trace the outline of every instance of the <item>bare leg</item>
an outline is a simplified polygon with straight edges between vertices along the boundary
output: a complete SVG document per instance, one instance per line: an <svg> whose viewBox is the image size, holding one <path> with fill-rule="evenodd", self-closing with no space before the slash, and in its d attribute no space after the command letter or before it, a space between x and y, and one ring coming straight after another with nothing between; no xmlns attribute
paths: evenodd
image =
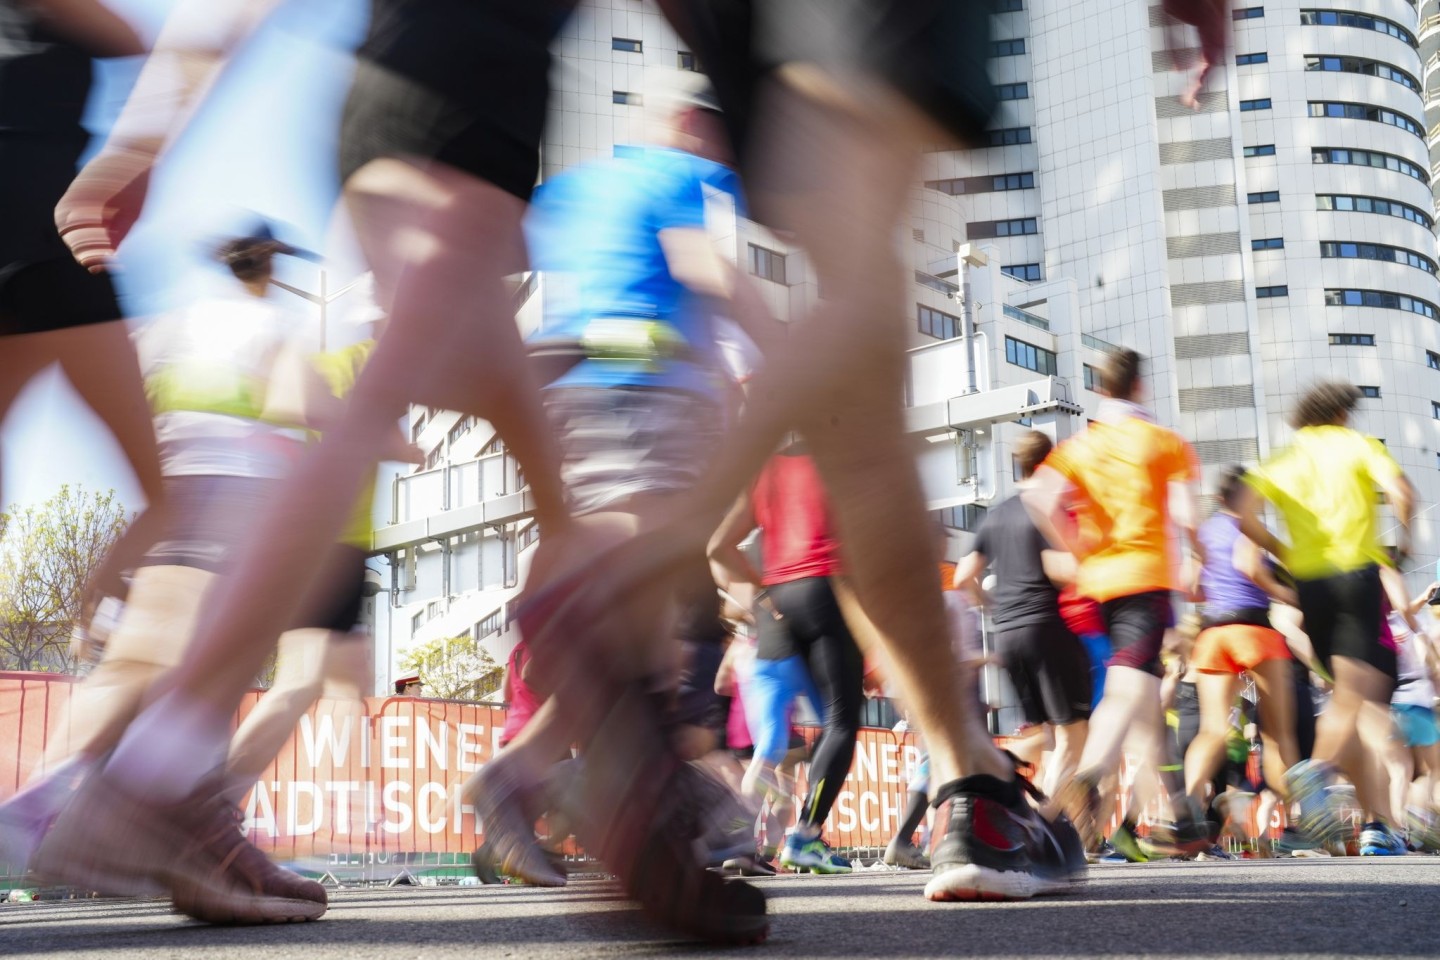
<svg viewBox="0 0 1440 960"><path fill-rule="evenodd" d="M1393 823L1388 776L1382 765L1395 729L1389 703L1394 681L1373 666L1351 657L1331 657L1331 667L1336 679L1330 705L1318 724L1315 759L1335 763L1355 787L1360 805L1380 819Z"/></svg>
<svg viewBox="0 0 1440 960"><path fill-rule="evenodd" d="M1079 768L1080 760L1088 736L1089 722L1081 720L1072 723L1053 727L1055 746L1044 767L1041 788L1049 799L1041 808L1042 815L1051 819L1060 812L1060 804L1056 798L1061 788L1072 779Z"/></svg>
<svg viewBox="0 0 1440 960"><path fill-rule="evenodd" d="M1184 769L1187 795L1198 804L1204 804L1206 790L1225 763L1226 743L1230 727L1230 711L1234 701L1239 678L1233 674L1201 671L1197 677L1196 684L1200 713L1199 729L1184 758Z"/></svg>
<svg viewBox="0 0 1440 960"><path fill-rule="evenodd" d="M1292 662L1288 660L1272 659L1260 663L1249 671L1256 683L1261 737L1263 747L1262 760L1266 782L1276 791L1287 791L1285 773L1300 760L1295 731L1296 727Z"/></svg>

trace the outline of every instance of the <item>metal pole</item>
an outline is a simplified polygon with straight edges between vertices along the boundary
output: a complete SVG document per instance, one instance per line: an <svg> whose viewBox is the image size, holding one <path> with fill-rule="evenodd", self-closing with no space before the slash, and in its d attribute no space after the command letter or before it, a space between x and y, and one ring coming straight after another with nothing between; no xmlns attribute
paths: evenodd
<svg viewBox="0 0 1440 960"><path fill-rule="evenodd" d="M962 338L964 342L967 365L967 373L965 394L969 395L978 392L976 371L975 340L971 300L971 290L968 258L962 253L957 255L958 264L961 280Z"/></svg>
<svg viewBox="0 0 1440 960"><path fill-rule="evenodd" d="M327 348L327 311L329 299L327 288L327 272L322 266L319 271L319 298L320 340L320 352L325 352Z"/></svg>

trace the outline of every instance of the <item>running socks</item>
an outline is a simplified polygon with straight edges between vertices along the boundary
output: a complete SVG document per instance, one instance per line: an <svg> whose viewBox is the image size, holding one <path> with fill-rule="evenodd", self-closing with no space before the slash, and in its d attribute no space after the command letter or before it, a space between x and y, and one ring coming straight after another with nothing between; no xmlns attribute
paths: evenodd
<svg viewBox="0 0 1440 960"><path fill-rule="evenodd" d="M914 835L925 815L928 804L928 796L922 791L910 791L903 821L896 835L903 843L913 843Z"/></svg>

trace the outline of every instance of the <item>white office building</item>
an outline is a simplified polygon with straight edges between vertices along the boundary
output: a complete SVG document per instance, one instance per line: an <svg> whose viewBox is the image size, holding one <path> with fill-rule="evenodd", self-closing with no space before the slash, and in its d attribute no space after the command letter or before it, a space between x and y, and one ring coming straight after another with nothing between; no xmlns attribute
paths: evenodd
<svg viewBox="0 0 1440 960"><path fill-rule="evenodd" d="M955 556L989 504L1011 491L1010 439L1028 423L1063 436L1084 426L1094 365L1110 343L1134 347L1150 358L1150 404L1196 446L1209 480L1227 462L1252 463L1287 440L1284 417L1309 381L1345 377L1366 390L1358 426L1383 439L1419 487L1422 511L1440 499L1440 300L1417 10L1406 0L1345 0L1344 8L1305 5L1332 0L1282 0L1236 10L1234 50L1193 111L1179 104L1187 75L1173 70L1161 8L1126 0L1075 5L1054 0L1007 0L997 17L992 77L1003 98L987 149L928 152L915 189L910 237L902 237L915 277L905 309L911 337L910 422L930 503L955 530ZM426 466L394 483L391 524L376 533L376 547L394 560L393 647L469 631L501 659L513 642L509 609L534 532L515 465L487 425L443 411L416 409L411 434L427 453ZM636 0L586 0L560 39L542 168L546 176L644 139L644 91L654 72L696 67L652 4ZM776 316L792 320L817 303L816 288L803 256L752 224L730 222L714 229L763 288ZM539 321L544 278L528 277L518 291L522 327ZM1431 514L1423 515L1416 539L1417 562L1429 563L1439 551ZM967 273L974 338L967 343L958 290Z"/></svg>

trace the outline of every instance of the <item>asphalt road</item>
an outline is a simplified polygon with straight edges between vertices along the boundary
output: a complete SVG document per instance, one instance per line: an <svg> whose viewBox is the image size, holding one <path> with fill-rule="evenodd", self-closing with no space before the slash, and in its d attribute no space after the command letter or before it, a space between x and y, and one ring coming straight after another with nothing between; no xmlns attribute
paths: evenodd
<svg viewBox="0 0 1440 960"><path fill-rule="evenodd" d="M787 876L764 881L774 919L769 943L752 951L755 957L1115 956L1244 957L1440 956L1440 857L1412 856L1393 860L1266 861L1094 867L1089 883L1064 897L1014 904L939 905L922 899L923 874L866 871L846 877ZM149 960L172 958L412 958L432 960L522 957L738 956L740 951L678 943L650 927L603 882L581 882L559 891L520 887L350 888L334 893L330 913L321 922L281 927L220 929L187 922L156 901L100 901L0 905L0 955Z"/></svg>

